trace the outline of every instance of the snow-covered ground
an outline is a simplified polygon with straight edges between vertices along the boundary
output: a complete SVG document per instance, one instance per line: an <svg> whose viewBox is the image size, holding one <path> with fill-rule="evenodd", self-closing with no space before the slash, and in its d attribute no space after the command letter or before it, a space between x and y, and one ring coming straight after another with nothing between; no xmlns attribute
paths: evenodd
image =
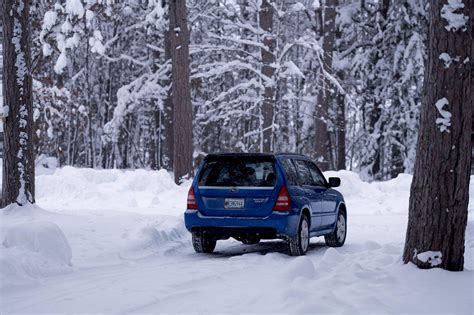
<svg viewBox="0 0 474 315"><path fill-rule="evenodd" d="M305 257L288 257L284 243L277 241L263 242L257 245L244 245L234 240L220 241L214 255L194 254L188 233L184 228L182 214L189 182L177 187L165 171L130 171L81 169L66 167L49 174L43 169L37 177L37 205L25 209L5 208L0 214L0 314L45 313L49 314L116 313L297 313L321 314L332 313L367 314L405 313L456 314L474 314L474 257L473 184L471 184L470 220L468 224L464 272L449 272L442 270L421 270L401 262L407 219L408 196L411 176L402 174L396 179L381 183L367 183L360 180L357 174L346 171L326 173L342 177L342 190L348 206L348 237L345 246L337 249L325 247L322 238L312 238L311 249Z"/></svg>

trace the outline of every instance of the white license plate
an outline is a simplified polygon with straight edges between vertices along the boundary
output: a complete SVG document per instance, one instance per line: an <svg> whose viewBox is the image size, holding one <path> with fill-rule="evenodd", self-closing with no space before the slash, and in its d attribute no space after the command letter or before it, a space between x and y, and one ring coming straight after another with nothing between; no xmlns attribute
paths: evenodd
<svg viewBox="0 0 474 315"><path fill-rule="evenodd" d="M227 209L239 209L244 207L244 199L229 198L225 198L225 202L224 207Z"/></svg>

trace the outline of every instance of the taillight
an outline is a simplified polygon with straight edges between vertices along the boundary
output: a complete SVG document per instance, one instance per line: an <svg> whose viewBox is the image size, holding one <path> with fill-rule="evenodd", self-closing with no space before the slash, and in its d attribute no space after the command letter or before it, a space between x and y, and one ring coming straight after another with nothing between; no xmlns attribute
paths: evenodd
<svg viewBox="0 0 474 315"><path fill-rule="evenodd" d="M289 211L291 202L290 196L286 186L283 186L280 190L277 199L273 208L273 211Z"/></svg>
<svg viewBox="0 0 474 315"><path fill-rule="evenodd" d="M187 209L197 209L197 204L195 198L194 192L192 186L189 190L187 198Z"/></svg>

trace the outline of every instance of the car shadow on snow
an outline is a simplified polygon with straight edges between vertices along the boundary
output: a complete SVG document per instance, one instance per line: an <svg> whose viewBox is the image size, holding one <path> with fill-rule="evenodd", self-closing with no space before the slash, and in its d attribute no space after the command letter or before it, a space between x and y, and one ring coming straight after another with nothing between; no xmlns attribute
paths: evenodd
<svg viewBox="0 0 474 315"><path fill-rule="evenodd" d="M235 242L223 244L217 247L213 254L214 256L223 257L229 257L236 256L253 253L256 253L264 255L270 253L279 253L289 255L287 243L283 241L277 240L271 240L269 241L261 241L260 243L252 245L245 245L239 242ZM323 250L326 246L324 242L314 242L314 241L310 243L307 255Z"/></svg>

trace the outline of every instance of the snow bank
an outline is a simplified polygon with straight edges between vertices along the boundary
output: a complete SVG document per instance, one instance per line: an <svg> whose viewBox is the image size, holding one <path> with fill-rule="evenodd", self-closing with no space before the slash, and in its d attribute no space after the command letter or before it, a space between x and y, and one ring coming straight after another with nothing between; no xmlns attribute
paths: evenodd
<svg viewBox="0 0 474 315"><path fill-rule="evenodd" d="M375 214L399 214L408 212L408 206L410 187L412 179L412 175L404 174L399 174L397 178L382 182L366 182L361 179L357 173L343 170L344 171L329 171L324 173L326 178L333 177L341 177L341 186L337 188L344 196L348 209L349 213L358 215Z"/></svg>
<svg viewBox="0 0 474 315"><path fill-rule="evenodd" d="M19 216L25 216L30 217L37 212L41 213L41 210L34 206L25 207L11 206L4 209L1 216L3 222L12 222L10 226L2 224L2 229L0 257L0 289L4 289L8 287L34 283L36 279L44 277L67 273L72 271L71 265L72 253L70 245L63 232L55 223L44 221L30 221L22 223L15 223L15 218ZM7 218L12 215L14 218Z"/></svg>
<svg viewBox="0 0 474 315"><path fill-rule="evenodd" d="M306 278L312 278L315 276L316 272L314 265L310 258L303 256L299 256L301 257L296 257L291 261L288 264L284 269L284 274L288 280L293 280L299 277Z"/></svg>
<svg viewBox="0 0 474 315"><path fill-rule="evenodd" d="M36 175L51 174L53 174L59 165L57 158L48 156L42 154L36 158L35 163L35 171Z"/></svg>
<svg viewBox="0 0 474 315"><path fill-rule="evenodd" d="M173 215L181 215L186 201L186 194L191 181L179 186L175 184L171 175L165 170L156 171L144 170L100 170L66 167L55 170L52 174L43 173L37 177L36 184L37 190L36 197L38 204L45 208L52 209L109 209L129 211L140 209L140 212ZM395 179L383 182L364 182L357 173L349 171L330 171L325 173L326 177L336 176L341 178L341 185L338 189L343 193L352 214L407 213L409 193L412 175L401 174Z"/></svg>
<svg viewBox="0 0 474 315"><path fill-rule="evenodd" d="M164 170L155 171L145 170L100 170L66 167L54 170L52 174L44 173L36 178L37 191L36 196L37 203L41 206L48 209L109 209L136 212L147 214L181 215L186 201L186 197L191 181L188 181L182 185L176 185L170 173ZM382 182L364 182L357 173L350 171L325 171L325 177L341 177L341 186L337 188L344 196L350 213L354 215L397 214L404 214L408 212L408 204L412 175L406 174L400 174L397 178ZM474 185L470 185L472 195ZM474 182L474 175L470 181ZM470 211L474 207L470 204Z"/></svg>
<svg viewBox="0 0 474 315"><path fill-rule="evenodd" d="M69 167L57 169L53 174L37 175L36 182L37 191L36 196L38 204L49 209L105 209L124 210L153 208L152 212L159 208L161 214L172 214L178 211L182 212L182 207L186 201L186 193L190 183L179 186L175 184L170 174L164 170L157 171L141 170L106 170L84 169ZM177 209L177 205L182 206Z"/></svg>

